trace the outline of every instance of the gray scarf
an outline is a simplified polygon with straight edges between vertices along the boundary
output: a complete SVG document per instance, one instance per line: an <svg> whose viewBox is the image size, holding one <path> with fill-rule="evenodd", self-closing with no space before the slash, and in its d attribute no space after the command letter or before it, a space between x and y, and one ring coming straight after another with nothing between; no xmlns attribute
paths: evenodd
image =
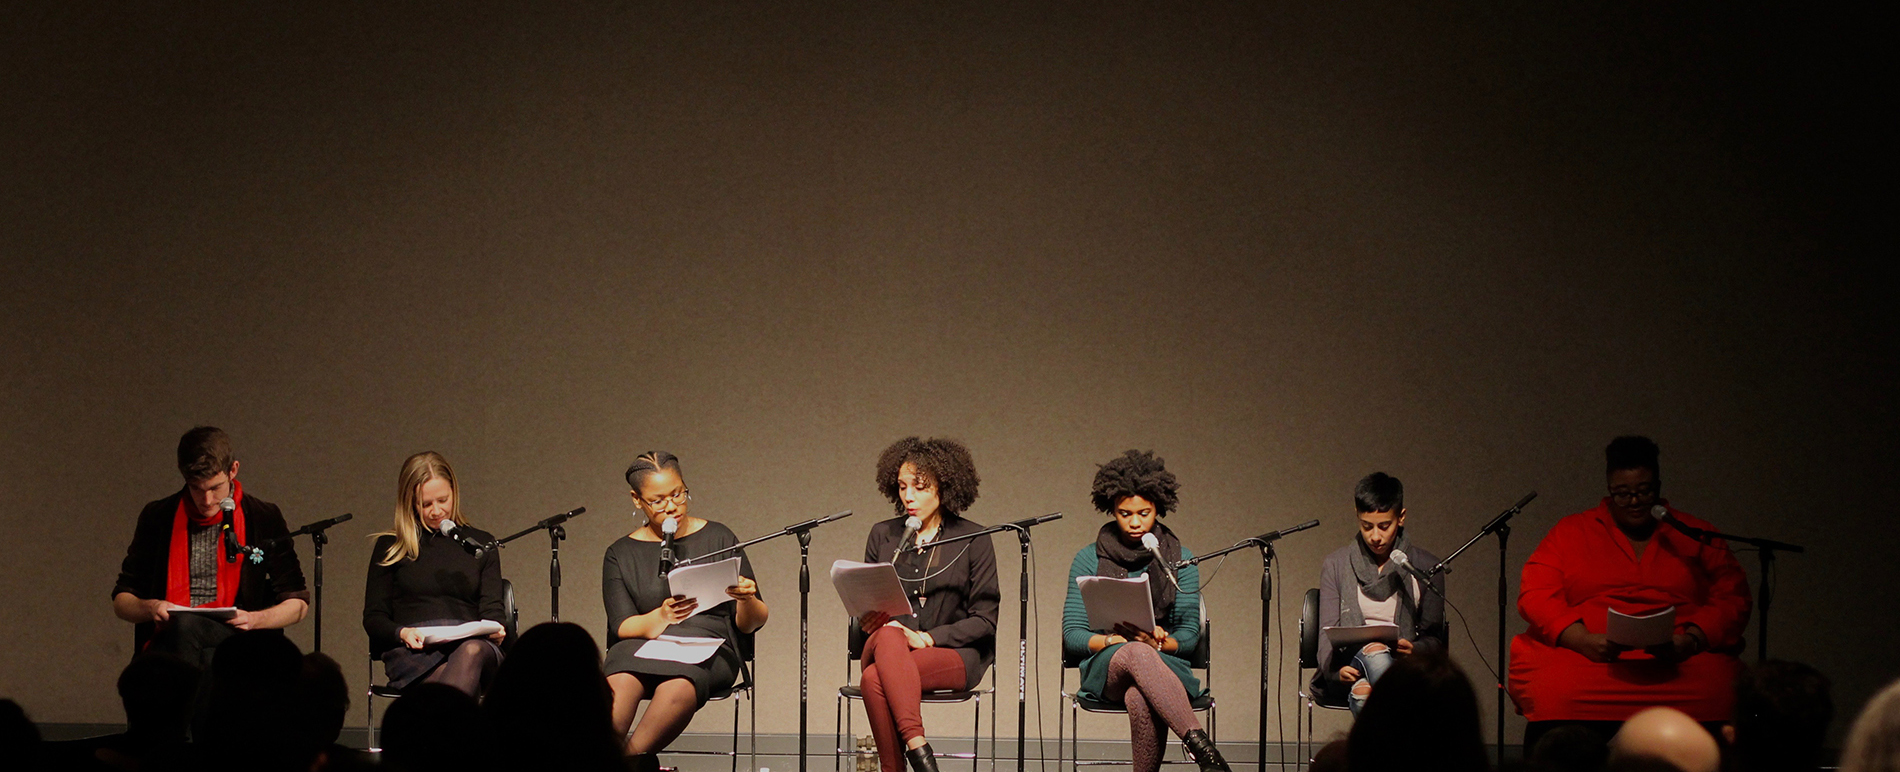
<svg viewBox="0 0 1900 772"><path fill-rule="evenodd" d="M1353 575L1350 582L1343 581L1338 593L1340 601L1340 626L1358 626L1366 624L1357 598L1362 590L1367 597L1377 601L1384 601L1396 593L1399 599L1395 616L1395 623L1402 637L1415 638L1418 615L1417 602L1410 593L1406 574L1395 562L1388 559L1382 570L1374 565L1373 554L1362 538L1354 537L1358 549L1349 554ZM1392 550L1406 550L1410 544L1402 527L1398 533Z"/></svg>

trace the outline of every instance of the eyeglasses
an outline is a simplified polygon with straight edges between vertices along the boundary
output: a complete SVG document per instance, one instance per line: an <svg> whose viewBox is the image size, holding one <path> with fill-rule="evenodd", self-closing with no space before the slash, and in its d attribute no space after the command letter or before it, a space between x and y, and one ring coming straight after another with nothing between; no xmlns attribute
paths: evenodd
<svg viewBox="0 0 1900 772"><path fill-rule="evenodd" d="M648 508L657 510L665 507L669 502L675 506L679 506L690 500L690 491L683 488L671 494L661 496L652 500L640 499Z"/></svg>
<svg viewBox="0 0 1900 772"><path fill-rule="evenodd" d="M1628 488L1610 489L1609 495L1613 500L1622 501L1634 501L1652 497L1656 495L1658 489L1652 484L1646 484Z"/></svg>

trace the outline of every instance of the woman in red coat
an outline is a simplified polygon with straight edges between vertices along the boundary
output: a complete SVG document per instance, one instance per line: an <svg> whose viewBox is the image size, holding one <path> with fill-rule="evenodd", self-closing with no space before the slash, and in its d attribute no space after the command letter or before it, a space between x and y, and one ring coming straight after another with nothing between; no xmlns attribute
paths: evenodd
<svg viewBox="0 0 1900 772"><path fill-rule="evenodd" d="M1567 516L1542 540L1523 570L1518 608L1530 627L1512 641L1509 692L1527 721L1526 748L1558 724L1579 723L1609 732L1636 711L1658 704L1673 707L1703 722L1729 721L1743 629L1751 607L1746 575L1722 539L1699 540L1657 519L1652 509L1661 509L1687 526L1710 530L1710 524L1669 507L1661 497L1657 445L1645 437L1618 437L1606 449L1609 495L1591 510ZM1676 616L1671 641L1636 651L1609 641L1605 632L1609 609L1639 616L1673 606Z"/></svg>

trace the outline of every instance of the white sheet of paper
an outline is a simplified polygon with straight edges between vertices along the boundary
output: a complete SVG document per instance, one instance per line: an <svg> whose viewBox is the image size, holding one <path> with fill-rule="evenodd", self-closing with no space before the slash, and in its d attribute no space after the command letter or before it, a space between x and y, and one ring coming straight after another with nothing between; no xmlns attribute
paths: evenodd
<svg viewBox="0 0 1900 772"><path fill-rule="evenodd" d="M1322 628L1333 645L1345 645L1370 643L1374 641L1395 645L1398 638L1398 627L1390 624L1370 624L1357 626L1339 626Z"/></svg>
<svg viewBox="0 0 1900 772"><path fill-rule="evenodd" d="M168 613L175 614L182 613L198 615L214 621L224 621L234 618L237 607L186 607L173 604L168 608Z"/></svg>
<svg viewBox="0 0 1900 772"><path fill-rule="evenodd" d="M908 598L891 563L867 563L845 560L838 560L833 563L830 573L834 587L850 615L857 619L873 611L881 611L893 617L902 617L912 614Z"/></svg>
<svg viewBox="0 0 1900 772"><path fill-rule="evenodd" d="M720 638L662 635L657 638L649 640L637 650L636 655L641 658L690 664L697 664L705 661L714 655L723 643Z"/></svg>
<svg viewBox="0 0 1900 772"><path fill-rule="evenodd" d="M1671 641L1676 620L1676 608L1673 606L1641 616L1631 616L1613 608L1608 610L1607 635L1610 642L1633 648L1643 648Z"/></svg>
<svg viewBox="0 0 1900 772"><path fill-rule="evenodd" d="M741 559L736 557L705 564L688 566L675 569L668 574L669 588L675 596L683 596L697 601L697 606L688 618L702 613L734 599L726 592L727 588L736 585L740 576Z"/></svg>
<svg viewBox="0 0 1900 772"><path fill-rule="evenodd" d="M1087 612L1091 629L1101 633L1111 632L1117 623L1126 622L1141 630L1152 630L1156 620L1149 588L1148 574L1134 579L1118 579L1096 576L1085 576L1076 578Z"/></svg>
<svg viewBox="0 0 1900 772"><path fill-rule="evenodd" d="M489 620L478 620L457 625L424 627L415 628L422 636L424 644L428 645L495 634L505 631L500 623Z"/></svg>

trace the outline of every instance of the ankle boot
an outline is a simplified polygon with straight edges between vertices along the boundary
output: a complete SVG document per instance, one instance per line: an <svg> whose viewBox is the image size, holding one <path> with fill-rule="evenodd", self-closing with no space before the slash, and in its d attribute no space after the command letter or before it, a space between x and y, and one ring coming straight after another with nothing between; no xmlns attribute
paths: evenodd
<svg viewBox="0 0 1900 772"><path fill-rule="evenodd" d="M1193 730L1182 737L1189 755L1195 760L1202 772L1231 772L1231 769L1204 730Z"/></svg>
<svg viewBox="0 0 1900 772"><path fill-rule="evenodd" d="M906 755L912 772L938 772L938 768L934 757L934 753L930 745L927 743L916 748L907 750Z"/></svg>
<svg viewBox="0 0 1900 772"><path fill-rule="evenodd" d="M627 756L627 765L631 772L660 772L661 768L655 753L637 753Z"/></svg>

